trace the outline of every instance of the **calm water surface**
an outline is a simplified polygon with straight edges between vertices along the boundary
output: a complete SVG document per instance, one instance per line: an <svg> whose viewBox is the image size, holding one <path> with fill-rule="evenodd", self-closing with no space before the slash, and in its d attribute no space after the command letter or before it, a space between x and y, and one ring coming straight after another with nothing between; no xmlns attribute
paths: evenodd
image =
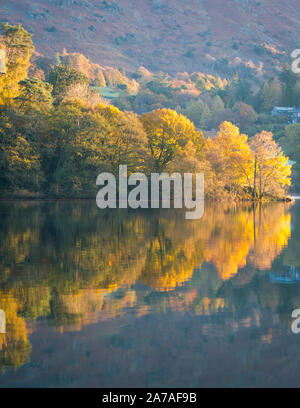
<svg viewBox="0 0 300 408"><path fill-rule="evenodd" d="M184 220L184 212L168 210L162 211L100 211L93 201L49 202L2 202L0 208L0 307L6 314L6 334L0 334L0 387L105 387L109 386L184 387L300 386L300 336L291 332L291 312L300 307L300 203L266 205L261 207L220 205L206 205L204 217L200 220Z"/></svg>

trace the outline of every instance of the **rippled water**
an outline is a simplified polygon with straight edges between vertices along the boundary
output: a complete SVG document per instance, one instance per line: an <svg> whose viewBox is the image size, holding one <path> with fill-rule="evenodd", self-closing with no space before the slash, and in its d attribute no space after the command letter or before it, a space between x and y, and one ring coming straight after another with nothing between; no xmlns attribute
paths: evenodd
<svg viewBox="0 0 300 408"><path fill-rule="evenodd" d="M244 386L300 386L300 336L291 332L292 311L300 307L300 203L258 206L206 205L204 217L200 220L185 220L184 212L172 210L154 211L99 211L93 201L43 202L2 202L0 206L0 308L5 314L6 334L0 334L0 387L17 386L25 387L48 386L52 387L157 386L165 387Z"/></svg>

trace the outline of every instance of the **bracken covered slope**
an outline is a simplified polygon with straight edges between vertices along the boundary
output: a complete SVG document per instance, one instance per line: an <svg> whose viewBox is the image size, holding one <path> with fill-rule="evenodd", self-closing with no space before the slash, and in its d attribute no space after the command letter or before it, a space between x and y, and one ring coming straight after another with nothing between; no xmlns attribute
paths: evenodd
<svg viewBox="0 0 300 408"><path fill-rule="evenodd" d="M189 71L200 71L223 73L238 66L259 74L274 72L287 61L292 50L299 47L300 29L300 0L186 0L105 0L0 0L0 20L12 23L20 23L33 34L33 39L37 49L43 55L50 56L66 48L68 52L81 52L100 65L110 65L131 71L142 65L153 71L161 70L170 72Z"/></svg>

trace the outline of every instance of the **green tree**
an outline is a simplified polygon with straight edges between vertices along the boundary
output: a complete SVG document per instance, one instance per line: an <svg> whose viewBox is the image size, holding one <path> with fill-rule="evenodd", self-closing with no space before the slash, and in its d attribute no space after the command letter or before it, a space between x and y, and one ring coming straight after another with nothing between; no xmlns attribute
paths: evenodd
<svg viewBox="0 0 300 408"><path fill-rule="evenodd" d="M19 103L20 108L26 111L36 110L45 112L51 108L53 101L52 92L53 86L47 82L36 79L27 79L20 82L21 90L20 95L16 98Z"/></svg>
<svg viewBox="0 0 300 408"><path fill-rule="evenodd" d="M300 123L294 123L296 124L291 124L285 127L284 133L283 137L279 139L279 144L283 147L284 151L295 163L293 166L293 183L298 192L300 189Z"/></svg>
<svg viewBox="0 0 300 408"><path fill-rule="evenodd" d="M201 99L195 100L197 101L192 100L188 103L187 108L183 110L183 114L189 119L194 122L196 126L200 126L201 121L203 113L205 109L205 104Z"/></svg>
<svg viewBox="0 0 300 408"><path fill-rule="evenodd" d="M0 116L0 190L6 192L16 192L19 190L40 191L43 176L40 164L40 156L35 143L28 138L25 131L27 124L24 125L24 117L18 112L11 108L1 109Z"/></svg>
<svg viewBox="0 0 300 408"><path fill-rule="evenodd" d="M95 110L101 114L109 124L109 131L104 135L102 152L104 160L108 169L117 175L118 171L119 165L123 164L127 164L129 173L134 172L144 172L148 170L150 165L150 158L147 146L147 136L142 124L137 115L131 112L124 113L114 106L107 106L99 104Z"/></svg>
<svg viewBox="0 0 300 408"><path fill-rule="evenodd" d="M61 103L57 107L52 109L48 117L41 148L42 162L43 170L47 177L47 185L45 189L48 193L56 195L88 193L95 190L95 180L98 173L104 169L102 153L103 139L105 134L109 131L110 127L106 120L99 114L93 112L79 103Z"/></svg>
<svg viewBox="0 0 300 408"><path fill-rule="evenodd" d="M209 107L205 104L204 107L201 117L200 122L200 127L203 129L208 129L210 121L211 121L212 113Z"/></svg>
<svg viewBox="0 0 300 408"><path fill-rule="evenodd" d="M283 89L281 84L277 77L273 79L264 83L261 88L256 98L257 102L256 104L258 109L262 112L270 112L274 106L277 106L281 104L283 96Z"/></svg>
<svg viewBox="0 0 300 408"><path fill-rule="evenodd" d="M60 64L62 65L58 65L50 71L47 78L48 82L53 85L53 95L57 102L61 102L70 87L79 84L88 84L89 80L85 75L78 71L74 68L70 66L64 65Z"/></svg>
<svg viewBox="0 0 300 408"><path fill-rule="evenodd" d="M295 91L294 91L296 83L298 78L297 75L292 72L289 65L286 65L280 75L280 80L283 84L283 97L282 104L285 106L295 106L297 102L296 99Z"/></svg>

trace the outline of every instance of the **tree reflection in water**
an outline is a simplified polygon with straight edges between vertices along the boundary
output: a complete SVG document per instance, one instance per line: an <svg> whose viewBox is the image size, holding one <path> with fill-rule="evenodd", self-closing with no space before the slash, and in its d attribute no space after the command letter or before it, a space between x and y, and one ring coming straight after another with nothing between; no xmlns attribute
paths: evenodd
<svg viewBox="0 0 300 408"><path fill-rule="evenodd" d="M188 313L193 316L218 314L227 310L237 314L247 306L252 315L231 323L233 327L257 324L261 307L275 311L288 303L297 305L297 289L291 289L289 296L274 284L275 269L282 268L282 264L299 266L298 238L291 239L292 205L280 203L256 206L245 204L239 206L215 204L206 205L204 217L200 220L186 221L182 211L169 210L163 211L99 211L94 203L89 201L71 202L0 202L1 227L0 234L0 308L6 312L7 334L0 334L0 362L3 373L7 367L18 368L30 361L31 346L30 334L39 330L39 321L58 332L79 332L85 326L129 315L137 319L147 314L161 314L168 310L178 313ZM270 272L271 280L266 280L264 271Z"/></svg>

